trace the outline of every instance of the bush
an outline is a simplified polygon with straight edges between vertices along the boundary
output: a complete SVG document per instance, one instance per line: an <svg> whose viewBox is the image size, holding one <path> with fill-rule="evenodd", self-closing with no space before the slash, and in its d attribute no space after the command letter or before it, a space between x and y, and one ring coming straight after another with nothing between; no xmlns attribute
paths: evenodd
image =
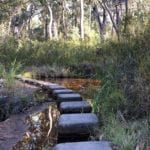
<svg viewBox="0 0 150 150"><path fill-rule="evenodd" d="M116 82L112 80L114 79L110 76L111 77L108 77L103 80L102 81L103 86L102 84L102 86L97 92L95 96L95 98L93 102L94 110L94 111L99 113L103 115L101 116L108 116L117 112L125 102L126 100L123 93L119 87Z"/></svg>

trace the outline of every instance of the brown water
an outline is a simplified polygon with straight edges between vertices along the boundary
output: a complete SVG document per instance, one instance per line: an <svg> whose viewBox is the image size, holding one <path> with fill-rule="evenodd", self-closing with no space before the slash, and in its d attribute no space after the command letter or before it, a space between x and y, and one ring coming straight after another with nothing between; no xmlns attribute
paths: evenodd
<svg viewBox="0 0 150 150"><path fill-rule="evenodd" d="M86 79L75 79L69 78L66 78L62 79L50 79L49 81L53 83L57 83L62 85L66 87L67 88L71 89L78 90L89 87L89 86L93 86L95 87L100 86L101 82L100 80Z"/></svg>
<svg viewBox="0 0 150 150"><path fill-rule="evenodd" d="M49 150L52 149L52 148L57 141L57 131L56 127L57 119L59 114L58 112L55 104L50 104L52 105L49 105L47 109L46 109L41 112L36 113L31 115L27 117L27 123L29 124L29 128L28 129L25 133L23 137L13 148L13 150L42 150L48 148Z"/></svg>
<svg viewBox="0 0 150 150"><path fill-rule="evenodd" d="M87 99L92 99L96 90L101 86L101 82L100 80L86 79L75 79L69 78L66 78L62 79L53 79L47 80L50 82L59 84L65 86L66 88L71 89L79 93Z"/></svg>

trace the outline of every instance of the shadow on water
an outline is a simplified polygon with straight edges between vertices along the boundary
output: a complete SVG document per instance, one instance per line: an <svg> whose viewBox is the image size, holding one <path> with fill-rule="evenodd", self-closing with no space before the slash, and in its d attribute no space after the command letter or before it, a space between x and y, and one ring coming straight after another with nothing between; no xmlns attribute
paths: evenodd
<svg viewBox="0 0 150 150"><path fill-rule="evenodd" d="M48 148L50 150L57 141L57 128L56 130L57 124L56 126L58 116L59 114L57 110L56 105L52 103L52 104L49 105L47 109L46 109L41 112L36 113L29 116L26 119L29 126L28 130L26 132L21 140L14 146L13 150L44 150Z"/></svg>

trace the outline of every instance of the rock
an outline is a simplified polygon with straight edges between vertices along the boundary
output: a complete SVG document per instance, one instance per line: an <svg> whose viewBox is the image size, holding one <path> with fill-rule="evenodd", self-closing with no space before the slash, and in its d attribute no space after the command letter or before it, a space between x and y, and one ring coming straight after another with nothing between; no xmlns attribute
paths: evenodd
<svg viewBox="0 0 150 150"><path fill-rule="evenodd" d="M61 114L68 113L90 113L92 111L92 107L90 106L88 102L84 101L79 101L75 102L62 102L60 105L59 109Z"/></svg>
<svg viewBox="0 0 150 150"><path fill-rule="evenodd" d="M60 102L74 101L82 101L82 96L81 98L80 94L73 93L71 94L58 94L57 97L57 101Z"/></svg>
<svg viewBox="0 0 150 150"><path fill-rule="evenodd" d="M98 119L96 115L92 113L81 113L79 114L64 114L60 116L58 123L58 134L61 136L69 135L74 136L79 135L90 134L94 133L94 130L98 127L99 123Z"/></svg>
<svg viewBox="0 0 150 150"><path fill-rule="evenodd" d="M78 142L66 143L58 144L52 149L55 150L112 150L111 143L106 141L89 141L87 142Z"/></svg>

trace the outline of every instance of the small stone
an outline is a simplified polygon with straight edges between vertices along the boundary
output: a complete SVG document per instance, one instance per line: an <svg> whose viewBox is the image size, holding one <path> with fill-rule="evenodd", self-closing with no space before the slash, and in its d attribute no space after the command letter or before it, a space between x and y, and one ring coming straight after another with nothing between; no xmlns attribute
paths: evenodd
<svg viewBox="0 0 150 150"><path fill-rule="evenodd" d="M57 97L57 101L60 102L73 101L82 101L82 96L81 98L80 94L72 93L70 94L58 94Z"/></svg>
<svg viewBox="0 0 150 150"><path fill-rule="evenodd" d="M58 123L58 134L61 135L68 135L72 134L70 135L79 134L86 134L93 133L96 128L98 127L99 123L98 119L96 115L92 113L82 113L84 114L80 113L82 114L64 114L60 116Z"/></svg>
<svg viewBox="0 0 150 150"><path fill-rule="evenodd" d="M66 143L58 144L52 149L55 150L112 150L111 143L106 141L88 141L86 142L78 142Z"/></svg>
<svg viewBox="0 0 150 150"><path fill-rule="evenodd" d="M90 113L92 111L92 107L90 106L88 102L84 101L79 101L75 102L62 102L59 107L60 112L61 114L68 113Z"/></svg>

